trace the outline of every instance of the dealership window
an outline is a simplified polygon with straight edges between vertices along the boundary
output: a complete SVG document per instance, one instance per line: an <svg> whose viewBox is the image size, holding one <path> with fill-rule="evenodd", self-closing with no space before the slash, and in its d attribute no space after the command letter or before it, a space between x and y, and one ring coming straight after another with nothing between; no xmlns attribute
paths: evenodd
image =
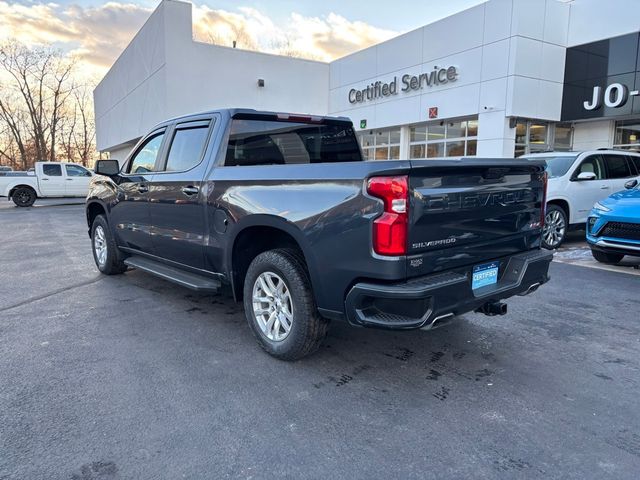
<svg viewBox="0 0 640 480"><path fill-rule="evenodd" d="M379 160L400 159L400 141L401 135L399 126L395 128L363 131L358 134L365 160Z"/></svg>
<svg viewBox="0 0 640 480"><path fill-rule="evenodd" d="M571 124L561 123L556 124L534 120L527 120L521 119L516 123L515 146L514 156L517 157L528 154L533 153L549 151L567 151L571 150L573 129Z"/></svg>
<svg viewBox="0 0 640 480"><path fill-rule="evenodd" d="M409 130L409 155L411 159L417 159L458 156L476 156L477 144L478 122L477 117L467 119L433 122L411 126Z"/></svg>
<svg viewBox="0 0 640 480"><path fill-rule="evenodd" d="M640 151L640 121L636 120L630 120L628 121L618 121L615 125L615 135L614 148L619 149L623 149L636 151Z"/></svg>

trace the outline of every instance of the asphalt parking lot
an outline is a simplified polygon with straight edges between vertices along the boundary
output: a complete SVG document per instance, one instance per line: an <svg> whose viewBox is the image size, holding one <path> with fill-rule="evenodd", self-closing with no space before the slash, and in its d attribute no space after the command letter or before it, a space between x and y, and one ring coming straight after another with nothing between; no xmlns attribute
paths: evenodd
<svg viewBox="0 0 640 480"><path fill-rule="evenodd" d="M134 270L117 277L100 276L93 264L81 205L43 205L29 209L0 207L0 479L368 478L637 478L640 466L640 277L631 265L609 271L562 259L552 265L552 281L533 295L509 300L509 316L492 318L470 313L440 330L396 333L357 329L335 323L320 353L297 363L283 363L264 354L253 339L240 307L227 298L199 295ZM577 236L563 252L582 248Z"/></svg>

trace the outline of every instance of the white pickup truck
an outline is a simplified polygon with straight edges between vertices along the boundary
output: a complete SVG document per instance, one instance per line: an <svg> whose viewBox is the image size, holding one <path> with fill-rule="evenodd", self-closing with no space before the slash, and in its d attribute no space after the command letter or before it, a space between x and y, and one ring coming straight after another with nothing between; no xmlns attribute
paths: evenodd
<svg viewBox="0 0 640 480"><path fill-rule="evenodd" d="M89 182L93 174L91 171L80 165L71 163L49 162L37 162L33 172L1 172L0 177L0 196L8 197L19 207L31 207L37 198L58 197L83 197L87 195Z"/></svg>

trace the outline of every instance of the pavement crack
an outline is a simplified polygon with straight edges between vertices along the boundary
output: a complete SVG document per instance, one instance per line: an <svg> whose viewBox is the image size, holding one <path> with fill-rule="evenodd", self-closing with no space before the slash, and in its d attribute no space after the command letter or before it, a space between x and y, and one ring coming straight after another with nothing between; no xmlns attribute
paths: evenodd
<svg viewBox="0 0 640 480"><path fill-rule="evenodd" d="M104 276L99 276L92 279L77 283L64 287L55 290L41 295L36 296L14 304L4 307L0 308L0 312L3 312L22 306L68 291L80 287L88 285L95 283L104 279Z"/></svg>

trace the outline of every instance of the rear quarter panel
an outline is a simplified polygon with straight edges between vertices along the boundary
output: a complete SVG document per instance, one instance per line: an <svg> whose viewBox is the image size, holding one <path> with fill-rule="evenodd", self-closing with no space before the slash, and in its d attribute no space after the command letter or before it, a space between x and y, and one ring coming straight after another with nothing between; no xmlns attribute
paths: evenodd
<svg viewBox="0 0 640 480"><path fill-rule="evenodd" d="M215 264L221 264L228 276L231 271L231 257L234 239L246 228L255 225L273 226L290 234L300 246L307 262L318 306L327 310L343 311L344 294L356 278L369 278L395 280L405 277L405 263L399 258L377 257L371 250L371 220L382 212L382 202L363 193L366 179L373 175L390 175L408 172L409 162L393 161L389 162L355 162L334 164L278 165L238 167L219 167L213 170L208 182L208 219L224 214L229 222L225 233L220 233L210 224L210 241L204 254Z"/></svg>

